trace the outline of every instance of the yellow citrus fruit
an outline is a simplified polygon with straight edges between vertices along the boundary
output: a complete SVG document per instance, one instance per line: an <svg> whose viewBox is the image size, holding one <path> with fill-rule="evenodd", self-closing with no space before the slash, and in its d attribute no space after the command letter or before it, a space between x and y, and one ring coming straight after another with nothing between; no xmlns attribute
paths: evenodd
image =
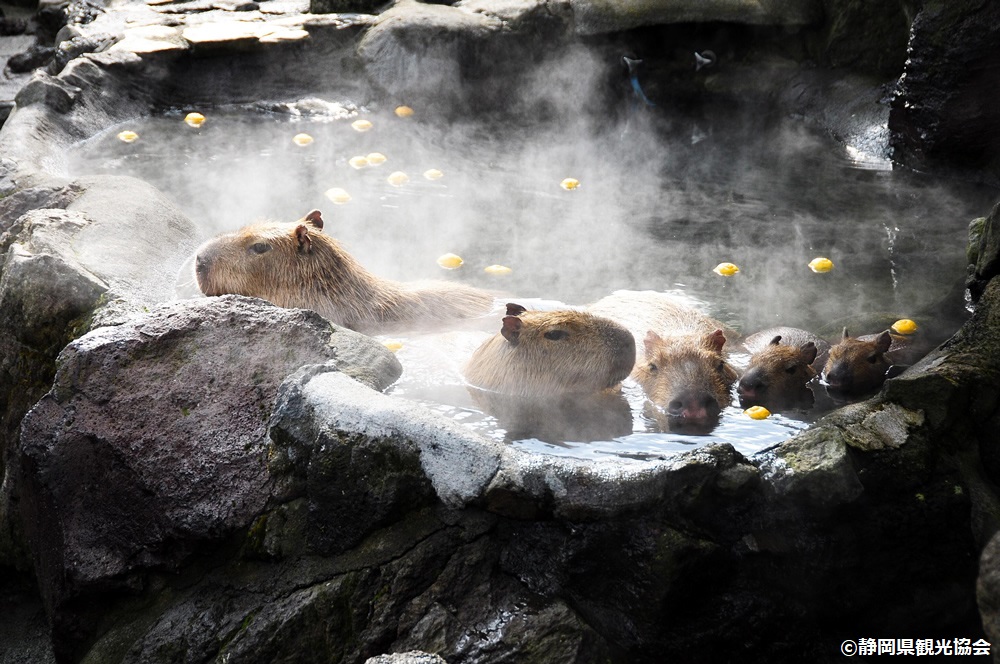
<svg viewBox="0 0 1000 664"><path fill-rule="evenodd" d="M772 414L767 409L762 406L753 406L744 410L744 413L754 420L764 420Z"/></svg>
<svg viewBox="0 0 1000 664"><path fill-rule="evenodd" d="M464 262L462 258L452 253L448 253L439 257L437 260L438 265L446 269L456 269L462 266Z"/></svg>
<svg viewBox="0 0 1000 664"><path fill-rule="evenodd" d="M830 259L823 257L816 257L808 265L811 270L816 273L825 273L830 271L834 268L834 264Z"/></svg>
<svg viewBox="0 0 1000 664"><path fill-rule="evenodd" d="M499 276L508 275L512 273L512 268L503 265L496 264L484 267L484 272L493 275Z"/></svg>
<svg viewBox="0 0 1000 664"><path fill-rule="evenodd" d="M385 162L388 158L383 154L378 152L374 152L369 154L365 157L369 165L379 165Z"/></svg>
<svg viewBox="0 0 1000 664"><path fill-rule="evenodd" d="M561 181L560 186L565 190L569 191L577 189L580 185L580 181L574 178L567 178Z"/></svg>
<svg viewBox="0 0 1000 664"><path fill-rule="evenodd" d="M909 335L914 333L918 330L918 326L913 320L907 319L902 319L897 321L891 326L891 330L901 335Z"/></svg>
<svg viewBox="0 0 1000 664"><path fill-rule="evenodd" d="M440 179L444 176L443 172L437 169L429 169L423 173L423 177L429 180L436 180Z"/></svg>
<svg viewBox="0 0 1000 664"><path fill-rule="evenodd" d="M190 126L196 128L200 127L204 123L206 119L204 115L200 113L196 112L192 112L185 115L184 122Z"/></svg>
<svg viewBox="0 0 1000 664"><path fill-rule="evenodd" d="M351 200L350 194L345 190L341 188L331 188L324 192L324 195L329 199L336 204L345 204Z"/></svg>
<svg viewBox="0 0 1000 664"><path fill-rule="evenodd" d="M310 145L314 140L312 136L308 134L304 133L300 133L295 135L292 139L294 143L302 147Z"/></svg>
<svg viewBox="0 0 1000 664"><path fill-rule="evenodd" d="M414 114L414 110L410 106L401 105L395 109L395 113L398 117L403 118L409 117Z"/></svg>
<svg viewBox="0 0 1000 664"><path fill-rule="evenodd" d="M740 272L739 267L732 263L728 262L724 262L717 265L713 270L716 273L722 276L731 277Z"/></svg>
<svg viewBox="0 0 1000 664"><path fill-rule="evenodd" d="M356 169L361 169L366 167L370 165L370 161L366 157L362 156L355 156L350 158L348 162L350 166Z"/></svg>
<svg viewBox="0 0 1000 664"><path fill-rule="evenodd" d="M392 339L388 339L383 341L383 345L388 349L394 353L401 349L403 347L403 343L401 341Z"/></svg>
<svg viewBox="0 0 1000 664"><path fill-rule="evenodd" d="M352 122L351 127L355 130L359 132L364 132L368 131L372 129L373 125L369 120L365 119L360 119Z"/></svg>
<svg viewBox="0 0 1000 664"><path fill-rule="evenodd" d="M118 139L126 143L131 143L137 140L140 136L135 132L130 130L121 131L117 136Z"/></svg>
<svg viewBox="0 0 1000 664"><path fill-rule="evenodd" d="M409 181L409 177L405 172L397 171L392 173L388 176L387 181L392 185L397 187L401 186L405 184Z"/></svg>

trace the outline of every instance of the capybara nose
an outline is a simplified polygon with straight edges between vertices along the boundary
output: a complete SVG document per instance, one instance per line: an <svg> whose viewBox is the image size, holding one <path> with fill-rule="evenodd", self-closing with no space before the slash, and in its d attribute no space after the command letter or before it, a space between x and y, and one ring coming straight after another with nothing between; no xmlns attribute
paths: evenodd
<svg viewBox="0 0 1000 664"><path fill-rule="evenodd" d="M631 333L624 329L614 331L614 343L619 350L615 357L614 368L614 378L612 384L616 384L630 375L634 367L636 360L636 347L634 338Z"/></svg>
<svg viewBox="0 0 1000 664"><path fill-rule="evenodd" d="M706 393L687 392L671 400L668 404L667 408L669 416L689 420L706 420L719 414L720 408L714 397Z"/></svg>
<svg viewBox="0 0 1000 664"><path fill-rule="evenodd" d="M754 395L764 388L764 382L759 373L755 370L751 370L740 379L737 389L740 395Z"/></svg>

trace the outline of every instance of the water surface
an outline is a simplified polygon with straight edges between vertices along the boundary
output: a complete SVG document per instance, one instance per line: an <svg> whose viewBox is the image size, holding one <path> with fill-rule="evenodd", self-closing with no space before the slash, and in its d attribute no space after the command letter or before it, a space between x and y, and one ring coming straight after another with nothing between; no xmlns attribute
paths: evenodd
<svg viewBox="0 0 1000 664"><path fill-rule="evenodd" d="M263 218L294 220L315 207L323 210L327 229L376 275L401 280L439 278L500 290L503 300L584 305L619 289L678 291L702 303L707 312L745 333L785 324L818 331L843 318L885 312L947 329L959 326L962 312L952 295L965 277L967 226L972 218L986 214L996 192L897 170L791 120L731 117L723 113L694 121L644 114L604 126L582 115L554 121L449 121L420 114L400 119L389 109L360 109L347 102L313 101L303 105L181 110L111 128L79 146L72 159L74 174L105 173L136 175L160 187L199 225L205 237ZM793 413L753 422L735 406L725 409L721 424L709 437L662 433L641 413L641 393L628 382L624 390L633 408L632 433L596 442L517 440L513 444L547 454L663 456L709 442L726 441L750 455L805 428L813 413ZM392 391L401 397L418 399L447 416L501 440L507 433L471 401L458 373L463 359L482 337L472 333L440 339L400 337L404 375ZM385 164L356 169L349 160L375 152L385 154ZM830 258L836 267L827 274L811 273L806 264L818 255ZM447 252L465 259L460 270L443 271L435 260ZM723 260L738 264L741 273L728 279L711 271ZM201 110L208 120L198 129L182 120L188 110ZM335 187L348 192L351 201L338 205L323 194ZM495 263L513 270L501 278L482 270ZM405 172L409 181L396 187L387 180L391 172ZM373 128L361 133L350 126L358 117L370 120ZM140 136L128 145L115 136L127 128ZM559 185L567 177L581 184L569 192ZM292 140L302 132L313 140L303 147ZM435 181L421 175L431 168L444 174ZM851 329L857 335L880 330Z"/></svg>

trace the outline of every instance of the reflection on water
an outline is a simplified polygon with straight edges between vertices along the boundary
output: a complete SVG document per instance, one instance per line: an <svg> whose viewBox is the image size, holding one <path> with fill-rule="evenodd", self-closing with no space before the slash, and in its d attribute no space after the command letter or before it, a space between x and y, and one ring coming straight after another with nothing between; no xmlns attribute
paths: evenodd
<svg viewBox="0 0 1000 664"><path fill-rule="evenodd" d="M581 306L619 289L679 290L708 304L708 313L746 333L780 324L817 331L838 318L884 312L912 318L925 316L965 278L966 224L987 211L996 193L878 167L794 122L725 116L699 119L700 139L692 142L692 124L648 114L651 120L589 133L594 123L565 117L559 122L447 122L417 113L407 118L345 104L313 102L281 114L250 109L186 109L112 128L79 146L70 168L78 174L99 172L138 175L167 192L201 228L205 237L263 218L291 220L314 208L323 209L329 231L375 274L395 279L445 278L494 289L515 300L544 297ZM749 454L788 437L806 423L787 415L754 422L732 406L709 437L657 433L655 422L645 417L635 386L625 385L632 412L631 433L584 444L523 439L514 444L538 451L579 456L618 454L659 456L720 439ZM433 405L442 413L501 439L505 433L496 418L483 414L460 381L459 365L476 344L474 337L440 351L420 350L418 340L405 338L399 356L406 372L394 393ZM806 268L816 256L830 257L836 269L822 275ZM461 269L443 271L436 260L448 252L463 257ZM737 264L741 271L730 279L711 272L723 260ZM188 110L201 110L208 120L198 129L182 122ZM386 162L357 168L358 158L378 152ZM140 139L127 145L115 137L123 129L136 130ZM358 132L350 124L360 115L373 123L370 131ZM511 267L510 275L489 274L483 268L497 264ZM395 171L409 175L400 187L389 181ZM559 183L574 177L581 185L567 192ZM314 140L302 146L291 139L304 132ZM421 175L432 169L444 175L437 180ZM960 320L948 318L943 327L957 327Z"/></svg>

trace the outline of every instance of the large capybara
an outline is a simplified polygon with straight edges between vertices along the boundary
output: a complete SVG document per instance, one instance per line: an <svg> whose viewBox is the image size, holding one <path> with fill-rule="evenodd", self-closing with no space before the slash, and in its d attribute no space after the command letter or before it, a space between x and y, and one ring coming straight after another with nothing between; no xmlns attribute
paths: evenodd
<svg viewBox="0 0 1000 664"><path fill-rule="evenodd" d="M825 363L829 352L830 344L812 333L797 328L775 327L750 335L742 343L751 354L749 364L738 382L737 391L741 406L745 408L756 405L764 406L775 411L792 408L809 408L814 402L814 395L806 385L817 376Z"/></svg>
<svg viewBox="0 0 1000 664"><path fill-rule="evenodd" d="M736 370L729 364L723 351L726 341L725 326L676 297L663 293L648 291L619 291L589 306L587 311L608 317L626 326L640 342L637 347L641 348L632 376L643 389L652 407L652 414L662 428L685 433L708 433L718 424L721 410L732 403L731 389L738 376Z"/></svg>
<svg viewBox="0 0 1000 664"><path fill-rule="evenodd" d="M625 328L610 320L586 312L571 310L543 311L528 311L522 305L510 303L502 322L501 331L486 341L473 354L462 372L471 386L484 390L522 397L550 397L567 394L589 394L616 387L628 376L634 365L636 352L633 337Z"/></svg>
<svg viewBox="0 0 1000 664"><path fill-rule="evenodd" d="M263 298L281 307L313 309L336 324L366 333L376 333L397 330L419 330L444 327L450 323L484 316L492 310L495 298L491 293L468 286L441 281L397 282L380 278L367 271L334 239L322 232L323 220L320 211L314 210L298 221L290 223L266 222L249 225L235 232L221 235L205 243L197 250L195 268L198 284L204 295L236 294Z"/></svg>
<svg viewBox="0 0 1000 664"><path fill-rule="evenodd" d="M828 391L840 396L851 397L864 396L874 392L882 385L893 362L892 357L889 352L894 342L893 336L888 329L879 334L856 338L850 337L848 330L844 328L841 341L831 348L823 373L823 377L828 387ZM897 342L902 347L906 342L900 337Z"/></svg>

